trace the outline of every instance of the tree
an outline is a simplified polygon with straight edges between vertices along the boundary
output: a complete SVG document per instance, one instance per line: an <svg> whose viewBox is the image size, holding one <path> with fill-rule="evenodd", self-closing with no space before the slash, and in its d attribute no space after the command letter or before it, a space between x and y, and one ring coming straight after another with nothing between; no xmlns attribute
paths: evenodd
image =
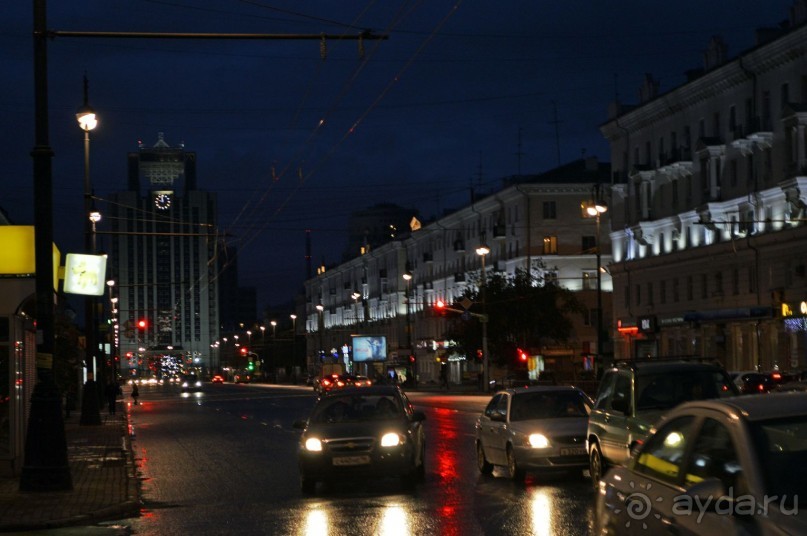
<svg viewBox="0 0 807 536"><path fill-rule="evenodd" d="M564 343L573 335L572 314L585 314L585 308L573 293L539 277L525 269L518 269L514 274L492 273L486 275L485 304L482 303L481 280L477 278L461 297L470 299L474 303L470 310L474 313L486 313L488 317L488 344L490 364L506 365L511 363L517 348L535 348L550 344ZM481 322L476 318L451 317L445 337L456 340L466 355L476 355L478 349L482 347L482 333Z"/></svg>

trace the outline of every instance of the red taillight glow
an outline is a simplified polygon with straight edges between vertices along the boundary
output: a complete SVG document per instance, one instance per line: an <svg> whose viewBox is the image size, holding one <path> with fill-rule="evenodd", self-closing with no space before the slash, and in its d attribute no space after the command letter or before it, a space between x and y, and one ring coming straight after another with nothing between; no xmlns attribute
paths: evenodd
<svg viewBox="0 0 807 536"><path fill-rule="evenodd" d="M764 386L761 384L758 385L758 390L761 391L765 390L764 389Z"/></svg>
<svg viewBox="0 0 807 536"><path fill-rule="evenodd" d="M780 373L773 373L772 376L771 376L774 381L780 381L782 377Z"/></svg>
<svg viewBox="0 0 807 536"><path fill-rule="evenodd" d="M328 380L326 379L322 381L323 385L330 385L331 382Z"/></svg>

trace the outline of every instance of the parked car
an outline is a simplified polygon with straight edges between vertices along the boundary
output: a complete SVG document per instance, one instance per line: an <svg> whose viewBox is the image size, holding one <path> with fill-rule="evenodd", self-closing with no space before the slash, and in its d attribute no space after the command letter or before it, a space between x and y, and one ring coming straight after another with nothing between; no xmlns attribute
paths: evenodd
<svg viewBox="0 0 807 536"><path fill-rule="evenodd" d="M319 398L307 421L296 421L294 427L303 430L299 441L298 462L302 492L307 494L314 493L318 481L389 477L400 478L406 487L412 486L425 475L425 432L423 426L425 414L414 409L405 394L397 386L372 386L368 387L349 387L331 391Z"/></svg>
<svg viewBox="0 0 807 536"><path fill-rule="evenodd" d="M733 379L741 394L763 394L768 393L776 388L777 384L772 374L753 371L737 372Z"/></svg>
<svg viewBox="0 0 807 536"><path fill-rule="evenodd" d="M490 475L495 465L506 467L508 476L517 481L523 480L527 472L567 470L580 471L588 468L588 461L585 445L586 426L593 402L585 393L575 387L555 386L535 386L510 389L495 393L475 424L475 444L478 468L482 474Z"/></svg>
<svg viewBox="0 0 807 536"><path fill-rule="evenodd" d="M590 474L595 487L609 465L625 465L630 457L631 449L645 440L655 422L666 412L685 401L735 396L740 392L721 365L713 361L653 358L648 360L633 360L621 362L606 372L601 380L594 406L588 420L587 441Z"/></svg>
<svg viewBox="0 0 807 536"><path fill-rule="evenodd" d="M799 498L807 497L807 466L802 462L807 456L807 393L775 393L762 397L749 396L688 402L670 411L659 424L656 432L639 447L627 467L614 467L604 477L595 500L595 534L683 534L702 535L729 534L807 534L807 511L799 507Z"/></svg>

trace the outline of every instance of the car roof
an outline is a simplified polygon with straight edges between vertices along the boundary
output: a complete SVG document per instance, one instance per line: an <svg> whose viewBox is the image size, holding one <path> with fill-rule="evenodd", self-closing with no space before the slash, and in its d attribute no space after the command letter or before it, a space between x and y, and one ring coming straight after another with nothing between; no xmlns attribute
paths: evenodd
<svg viewBox="0 0 807 536"><path fill-rule="evenodd" d="M328 391L325 396L331 398L339 396L348 395L393 395L402 393L397 386L391 385L371 385L373 386L359 387L345 387L345 388Z"/></svg>
<svg viewBox="0 0 807 536"><path fill-rule="evenodd" d="M674 413L685 412L689 409L698 408L710 409L722 412L728 415L734 414L740 416L749 421L760 421L798 416L807 416L807 392L782 392L766 394L740 396L721 399L713 399L685 402L675 409Z"/></svg>
<svg viewBox="0 0 807 536"><path fill-rule="evenodd" d="M639 373L648 372L667 372L681 369L706 371L725 370L719 363L712 361L677 359L679 360L668 360L650 361L640 360L620 362L611 370L619 370L632 369Z"/></svg>
<svg viewBox="0 0 807 536"><path fill-rule="evenodd" d="M537 392L582 392L579 388L572 386L542 385L540 386L530 386L506 389L498 392L504 392L512 394L517 394Z"/></svg>

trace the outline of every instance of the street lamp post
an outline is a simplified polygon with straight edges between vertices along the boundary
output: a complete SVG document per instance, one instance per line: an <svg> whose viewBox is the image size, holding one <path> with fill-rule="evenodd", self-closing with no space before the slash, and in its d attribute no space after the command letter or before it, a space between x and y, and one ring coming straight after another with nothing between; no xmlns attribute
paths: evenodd
<svg viewBox="0 0 807 536"><path fill-rule="evenodd" d="M482 323L482 341L483 363L483 384L482 388L485 392L489 391L490 384L489 379L489 366L488 343L487 329L488 319L486 311L486 270L485 261L486 255L490 253L490 249L483 243L476 249L476 253L481 257L481 290L483 314L480 320Z"/></svg>
<svg viewBox="0 0 807 536"><path fill-rule="evenodd" d="M413 341L412 336L411 311L411 282L413 275L408 270L401 276L406 282L406 295L405 299L406 303L406 324L407 346L409 354L409 358L412 368L412 381L414 386L417 386L417 360L414 355L414 350L412 346Z"/></svg>
<svg viewBox="0 0 807 536"><path fill-rule="evenodd" d="M602 292L601 283L602 277L601 254L601 228L600 223L601 217L608 209L606 202L601 199L599 185L595 186L595 201L586 208L588 215L596 218L595 222L596 226L596 259L597 303L596 326L597 362L602 367L603 343L603 338Z"/></svg>
<svg viewBox="0 0 807 536"><path fill-rule="evenodd" d="M351 296L353 298L354 302L354 317L356 325L360 324L358 316L358 300L361 296L362 295L358 291L354 291Z"/></svg>
<svg viewBox="0 0 807 536"><path fill-rule="evenodd" d="M98 389L94 375L98 370L97 362L98 344L96 336L96 301L94 296L87 296L85 302L85 350L87 373L87 379L82 394L81 425L101 425ZM90 131L96 128L98 120L94 110L88 105L88 80L85 74L84 79L84 104L75 114L80 127L84 132L84 204L85 226L85 251L89 254L95 254L95 225L100 219L100 214L92 209L92 191L90 175Z"/></svg>
<svg viewBox="0 0 807 536"><path fill-rule="evenodd" d="M296 354L295 349L296 351L296 324L297 314L289 314L292 321L292 350L291 357L292 365L294 372L295 384L297 380L297 372L295 368Z"/></svg>
<svg viewBox="0 0 807 536"><path fill-rule="evenodd" d="M20 491L62 491L72 489L72 480L67 457L67 447L62 410L61 395L53 377L52 366L48 366L48 360L61 359L61 355L55 355L53 267L52 259L53 237L52 163L53 151L49 142L48 109L47 56L48 29L45 0L34 0L33 23L33 52L35 144L31 152L33 167L35 239L36 353L44 359L36 363L37 380L30 398L30 407L19 486Z"/></svg>
<svg viewBox="0 0 807 536"><path fill-rule="evenodd" d="M319 346L318 355L320 356L320 360L324 352L323 343L324 317L323 317L324 305L320 304L316 304L316 308L318 312L318 320Z"/></svg>
<svg viewBox="0 0 807 536"><path fill-rule="evenodd" d="M272 328L272 345L270 355L270 363L272 364L273 372L276 373L278 366L276 358L277 349L276 348L276 333L277 321L273 320L269 322Z"/></svg>

